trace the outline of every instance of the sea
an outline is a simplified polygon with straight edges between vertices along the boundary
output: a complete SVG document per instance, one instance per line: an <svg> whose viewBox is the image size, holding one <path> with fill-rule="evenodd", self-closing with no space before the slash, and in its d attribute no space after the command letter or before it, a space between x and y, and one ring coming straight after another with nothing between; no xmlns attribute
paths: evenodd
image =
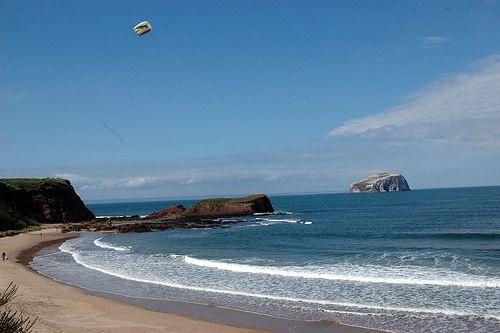
<svg viewBox="0 0 500 333"><path fill-rule="evenodd" d="M39 272L56 280L92 291L160 302L177 301L207 305L300 320L333 320L348 324L397 332L500 332L500 186L487 187L417 190L406 192L359 194L348 193L282 196L269 196L276 212L228 219L232 223L218 229L172 230L142 233L112 234L90 233L66 241L61 245L43 250L34 257L31 266ZM174 201L87 204L97 216L145 215L179 203L189 207L194 201Z"/></svg>

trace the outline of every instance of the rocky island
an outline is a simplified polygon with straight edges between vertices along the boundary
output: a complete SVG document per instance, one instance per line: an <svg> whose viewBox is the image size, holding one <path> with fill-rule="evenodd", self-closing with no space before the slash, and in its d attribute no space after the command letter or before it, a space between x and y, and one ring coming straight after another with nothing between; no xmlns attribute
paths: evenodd
<svg viewBox="0 0 500 333"><path fill-rule="evenodd" d="M274 212L271 202L267 196L263 194L256 195L252 195L241 198L225 198L209 199L198 202L188 209L181 215L184 217L201 217L210 218L217 217L240 216L251 215L255 213L269 213Z"/></svg>
<svg viewBox="0 0 500 333"><path fill-rule="evenodd" d="M358 182L354 183L350 186L350 192L353 193L381 192L389 192L406 191L410 191L410 188L405 178L401 174L392 172L380 172L377 174L369 177Z"/></svg>
<svg viewBox="0 0 500 333"><path fill-rule="evenodd" d="M144 218L147 220L160 220L177 219L210 218L231 217L251 215L255 213L270 213L275 211L268 197L264 194L257 194L239 198L221 198L207 199L196 203L188 209L181 205L176 205L154 213Z"/></svg>
<svg viewBox="0 0 500 333"><path fill-rule="evenodd" d="M127 223L113 223L124 221L109 220L109 225L97 225L95 230L102 231L132 232L142 232L155 230L178 229L207 228L219 227L238 221L221 219L225 217L233 217L251 215L257 213L273 213L274 209L268 197L264 194L258 194L239 198L219 198L203 200L186 209L183 205L176 205L154 213L140 219L135 218Z"/></svg>

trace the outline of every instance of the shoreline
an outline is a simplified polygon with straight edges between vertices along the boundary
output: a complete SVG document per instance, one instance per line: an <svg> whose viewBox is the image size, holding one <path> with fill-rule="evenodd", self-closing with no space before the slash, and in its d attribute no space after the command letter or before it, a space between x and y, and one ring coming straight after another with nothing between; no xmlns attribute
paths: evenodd
<svg viewBox="0 0 500 333"><path fill-rule="evenodd" d="M67 240L78 237L80 235L68 235L67 237L50 240L40 242L31 247L24 249L23 248L15 258L18 263L20 263L30 269L39 274L37 271L32 269L29 264L35 256L35 254L44 249L53 245L59 245L63 243Z"/></svg>
<svg viewBox="0 0 500 333"><path fill-rule="evenodd" d="M346 325L331 321L304 321L284 319L261 314L208 305L176 301L157 301L148 299L136 298L84 289L56 281L35 271L28 265L34 255L44 248L60 244L69 239L79 236L79 233L62 234L56 229L45 229L42 237L38 232L18 235L0 239L0 249L6 248L6 243L15 243L16 238L20 241L23 237L22 245L13 244L7 253L16 260L9 259L5 264L12 265L15 272L14 277L21 275L22 279L12 279L19 288L19 299L23 299L21 306L27 314L39 317L36 327L37 332L72 331L77 327L79 332L129 332L125 327L131 327L130 332L140 331L147 332L225 332L246 333L269 332L289 332L292 328L294 332L373 333L382 331ZM66 322L56 324L49 318L53 313L32 310L29 304L34 302L35 295L26 295L24 280L33 280L30 288L37 288L37 284L48 285L47 289L43 288L42 293L56 305L68 303L68 317L78 316L78 323ZM85 303L75 308L75 298L95 304L94 308L89 310ZM114 308L120 307L120 314L108 307L107 316L103 316L102 309L108 305L110 302ZM5 288L9 283L3 274L0 278L0 287ZM90 327L92 322L104 321L106 327ZM50 321L50 329L38 330L46 321ZM60 289L64 289L64 297L56 292ZM87 325L81 326L81 321L84 317ZM102 318L96 319L95 310ZM40 283L40 278L45 283ZM42 299L42 304L47 300ZM70 297L66 298L67 293Z"/></svg>

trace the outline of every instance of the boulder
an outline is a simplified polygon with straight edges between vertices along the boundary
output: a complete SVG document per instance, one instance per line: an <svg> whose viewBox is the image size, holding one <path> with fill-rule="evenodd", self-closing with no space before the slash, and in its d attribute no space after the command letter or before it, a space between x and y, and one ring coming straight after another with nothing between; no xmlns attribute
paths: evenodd
<svg viewBox="0 0 500 333"><path fill-rule="evenodd" d="M401 174L392 172L381 172L355 183L350 186L350 192L353 193L381 192L391 192L406 191L410 191L410 188L405 178Z"/></svg>

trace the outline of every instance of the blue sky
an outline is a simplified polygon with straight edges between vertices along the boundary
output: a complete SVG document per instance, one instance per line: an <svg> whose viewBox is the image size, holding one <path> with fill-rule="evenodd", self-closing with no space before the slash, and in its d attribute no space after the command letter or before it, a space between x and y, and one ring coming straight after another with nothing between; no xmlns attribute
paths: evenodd
<svg viewBox="0 0 500 333"><path fill-rule="evenodd" d="M0 177L36 177L59 176L69 178L84 199L139 198L243 194L255 192L286 193L346 191L351 183L380 170L401 171L413 188L500 185L500 2L491 0L414 2L408 1L86 1L0 1L0 18L4 25L0 35ZM153 34L138 38L131 28L144 19L153 24Z"/></svg>

